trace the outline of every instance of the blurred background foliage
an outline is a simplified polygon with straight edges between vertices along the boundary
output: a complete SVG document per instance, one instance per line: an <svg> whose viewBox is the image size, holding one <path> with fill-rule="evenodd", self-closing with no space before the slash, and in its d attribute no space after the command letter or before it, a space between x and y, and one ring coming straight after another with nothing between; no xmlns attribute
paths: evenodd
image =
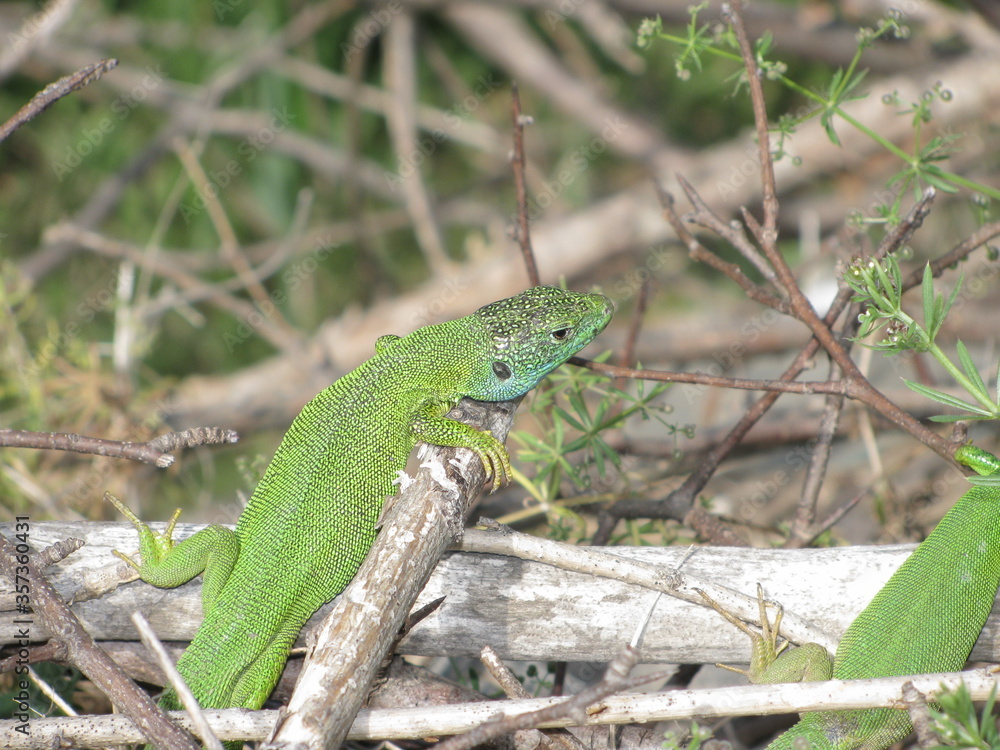
<svg viewBox="0 0 1000 750"><path fill-rule="evenodd" d="M269 456L282 430L309 397L373 349L374 336L460 315L527 285L510 231L516 206L508 158L511 146L510 81L517 80L531 125L527 131L529 195L544 283L603 286L619 307L618 319L602 340L604 348L620 346L640 281L650 275L656 284L639 355L645 364L697 365L727 346L705 333L742 325L751 314L736 289L689 263L657 209L651 174L676 191L675 172L682 172L724 217L759 202L749 100L737 87L738 65L707 56L685 81L674 72L678 48L664 42L639 51L634 35L642 19L661 14L665 29L682 36L690 18L686 0L512 0L508 2L214 2L143 3L58 0L0 4L0 109L8 118L46 84L100 58L117 57L119 67L19 129L0 149L0 422L6 427L142 440L169 428L217 423L242 429L241 446L193 451L168 473L93 457L7 449L0 467L0 517L111 517L100 496L110 489L149 517L183 504L189 521L236 518L233 489L251 486L236 461ZM878 102L885 92L918 97L940 78L954 95L924 131L964 135L947 164L970 179L996 186L1000 34L986 10L953 1L752 2L748 18L753 35L769 31L789 77L817 91L854 55L856 31L898 6L910 35L878 41L861 62L869 71L859 116L883 118L871 125L908 150L915 144L910 122ZM871 205L901 164L838 125L842 149L828 143L813 120L793 135L801 161L781 166L782 238L805 278L833 284L835 260L865 249L868 235L847 231L851 212ZM915 246L917 258L942 252L978 226L987 204L968 190L942 198ZM807 104L790 89L768 80L766 88L772 119ZM720 3L712 0L700 21L718 25ZM781 350L781 344L753 339L748 349ZM782 340L799 345L800 331Z"/></svg>

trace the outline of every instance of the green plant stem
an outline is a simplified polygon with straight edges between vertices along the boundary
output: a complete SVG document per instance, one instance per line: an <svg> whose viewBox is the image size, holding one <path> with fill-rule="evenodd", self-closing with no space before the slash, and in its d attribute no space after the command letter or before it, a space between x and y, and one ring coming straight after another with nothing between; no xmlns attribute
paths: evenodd
<svg viewBox="0 0 1000 750"><path fill-rule="evenodd" d="M784 75L778 74L775 78L792 90L821 106L823 111L831 111L839 117L914 169L919 168L922 161L919 154L911 155L846 112L835 103L848 83L860 57L859 49L844 76L839 89L834 96L828 99L806 88ZM940 176L956 184L1000 201L1000 190L968 179L948 170L938 167ZM703 51L730 61L742 63L742 59L738 54L710 46ZM683 47L688 46L688 39L660 32L660 38ZM815 117L820 109L805 116L803 120Z"/></svg>
<svg viewBox="0 0 1000 750"><path fill-rule="evenodd" d="M997 407L988 396L959 369L951 361L939 346L930 340L926 330L900 308L896 308L893 314L895 318L913 330L917 331L923 340L925 348L941 365L955 381L991 413L996 413Z"/></svg>

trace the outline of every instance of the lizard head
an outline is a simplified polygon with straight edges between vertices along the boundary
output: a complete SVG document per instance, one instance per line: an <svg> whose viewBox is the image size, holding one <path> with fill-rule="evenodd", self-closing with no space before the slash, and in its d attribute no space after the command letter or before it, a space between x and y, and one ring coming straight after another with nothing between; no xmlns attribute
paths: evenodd
<svg viewBox="0 0 1000 750"><path fill-rule="evenodd" d="M517 397L532 389L548 374L589 343L606 327L613 313L612 302L600 294L574 292L547 286L538 286L512 297L488 304L474 313L472 317L485 329L490 345L485 366L475 379L476 393L466 394L481 400L499 401Z"/></svg>

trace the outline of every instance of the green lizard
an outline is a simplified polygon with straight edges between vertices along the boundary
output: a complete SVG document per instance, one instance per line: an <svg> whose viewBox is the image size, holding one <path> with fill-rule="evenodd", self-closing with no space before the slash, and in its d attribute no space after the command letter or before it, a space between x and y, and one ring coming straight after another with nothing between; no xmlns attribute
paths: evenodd
<svg viewBox="0 0 1000 750"><path fill-rule="evenodd" d="M1000 580L1000 491L991 486L972 486L947 513L931 534L919 545L845 631L831 665L829 653L818 644L807 644L784 655L776 643L781 611L772 626L768 624L761 597L763 636L754 632L707 597L709 604L752 637L752 667L743 673L753 682L763 684L830 679L859 679L962 670L992 608ZM808 713L769 745L769 750L783 750L802 747L847 750L851 748L883 749L903 739L913 730L906 711L885 708ZM1000 461L992 455L969 445L956 450L955 459L983 475L1000 474Z"/></svg>
<svg viewBox="0 0 1000 750"><path fill-rule="evenodd" d="M523 395L605 328L614 310L607 297L541 286L485 306L470 316L418 329L405 337L387 335L377 339L375 356L329 386L305 406L289 428L233 531L214 525L175 545L171 537L177 513L164 535L154 532L119 501L109 498L139 531L141 564L116 553L136 568L143 580L160 587L175 587L204 571L203 598L204 621L177 666L203 708L260 708L278 681L290 648L308 617L348 586L373 543L381 509L416 442L468 448L480 457L494 488L512 475L507 450L492 434L443 417L463 396L485 401L509 400ZM166 690L160 704L167 709L180 708L175 692Z"/></svg>

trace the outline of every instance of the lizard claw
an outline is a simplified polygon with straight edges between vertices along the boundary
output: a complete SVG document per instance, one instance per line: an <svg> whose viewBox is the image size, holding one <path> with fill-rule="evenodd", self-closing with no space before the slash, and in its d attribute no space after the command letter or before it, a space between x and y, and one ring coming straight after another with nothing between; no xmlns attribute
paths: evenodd
<svg viewBox="0 0 1000 750"><path fill-rule="evenodd" d="M505 449L501 445L499 450L490 450L486 449L477 451L483 464L485 476L487 483L492 480L490 494L494 493L500 488L511 483L513 473L509 458Z"/></svg>
<svg viewBox="0 0 1000 750"><path fill-rule="evenodd" d="M130 508L109 492L105 492L104 497L116 507L135 528L139 535L142 563L138 563L130 557L116 550L112 550L113 554L126 562L137 570L142 571L151 560L159 560L166 556L175 545L173 535L178 518L181 512L180 507L175 511L165 532L158 532L153 530L144 522L140 520Z"/></svg>

